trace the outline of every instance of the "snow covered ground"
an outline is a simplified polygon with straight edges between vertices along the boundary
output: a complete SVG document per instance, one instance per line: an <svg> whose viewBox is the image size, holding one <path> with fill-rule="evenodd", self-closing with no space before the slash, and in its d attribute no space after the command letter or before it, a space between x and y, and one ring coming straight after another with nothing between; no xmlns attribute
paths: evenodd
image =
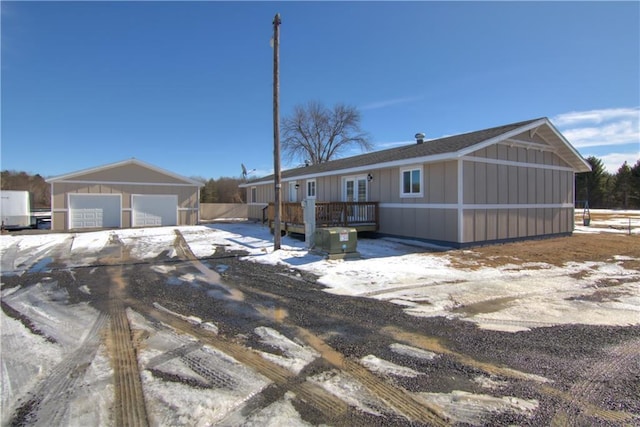
<svg viewBox="0 0 640 427"><path fill-rule="evenodd" d="M525 330L533 327L572 323L596 325L628 325L640 323L640 271L624 269L621 263L625 258L620 254L611 254L614 262L571 262L559 267L547 264L525 262L496 268L484 267L469 269L454 267L448 254L425 252L420 242L404 242L387 239L359 239L356 246L361 258L348 260L328 260L306 249L304 242L288 237L283 237L280 251L273 251L273 237L267 228L250 222L220 222L203 226L178 227L195 255L201 258L212 256L218 246L248 252L246 259L255 262L284 265L314 273L330 293L361 296L390 301L406 307L406 312L418 316L442 316L455 317L474 322L484 328L510 331ZM174 227L119 230L71 234L3 235L0 241L1 271L5 274L21 274L41 268L42 260L53 255L48 253L51 248L59 252L61 247L71 247L65 253L55 253L56 257L65 259L69 267L87 265L95 261L95 254L115 235L132 249L131 254L134 258L151 259L167 248L175 238ZM615 212L620 218L592 221L590 227L576 226L576 233L629 233L628 224L631 217L631 233L640 234L640 211L602 211L592 210L592 215ZM603 302L591 301L587 297L593 293L603 279L620 281L615 299Z"/></svg>
<svg viewBox="0 0 640 427"><path fill-rule="evenodd" d="M248 251L247 259L257 262L274 264L278 263L315 273L328 292L344 295L361 296L390 301L405 306L405 312L418 316L442 316L455 317L474 322L483 328L507 331L516 331L559 324L626 325L640 324L640 271L625 269L620 263L626 258L618 254L611 254L614 262L572 262L560 267L542 263L523 263L494 268L486 267L467 269L452 266L451 257L445 253L430 253L420 249L434 247L417 242L406 242L390 239L359 239L357 249L362 258L350 260L328 260L305 249L305 243L285 236L280 250L273 252L273 240L267 228L245 223L218 223L212 225L214 232L191 228L182 232L196 256L207 257L211 252L211 245L225 244L227 248ZM577 226L576 233L628 233L627 226L631 223L630 233L640 234L640 211L592 211L592 213L615 213L619 218L592 221L589 227ZM589 301L588 297L594 293L603 279L620 281L615 299L603 302Z"/></svg>
<svg viewBox="0 0 640 427"><path fill-rule="evenodd" d="M283 265L317 274L328 292L391 301L403 307L406 312L416 316L445 316L473 322L481 327L512 332L559 324L640 325L640 271L624 268L622 254L612 254L612 262L571 262L561 267L537 263L467 269L456 267L448 253L425 251L424 244L386 239L359 239L360 259L328 260L306 249L304 242L284 236L281 250L273 251L273 237L267 228L253 223L237 221L178 228L197 257L211 257L218 246L247 252L247 261ZM108 411L113 402L112 373L105 346L92 339L90 328L104 321L99 313L87 304L70 304L66 293L46 278L26 291L21 286L2 290L2 300L37 323L42 335L38 335L2 312L2 425L7 422L20 397L45 377L51 385L65 371L60 368L77 347L90 348L93 359L76 387L83 392L70 397L68 425L113 425ZM169 328L160 329L129 309L128 318L135 330L147 330L150 337L138 355L148 408L154 425L188 425L235 424L238 409L252 396L268 385L268 379L249 371L232 358L208 346L194 347L184 359L163 361L163 353L196 344ZM133 258L152 259L172 247L176 227L28 235L1 235L0 242L1 274L21 276L28 272L45 272L52 258L71 267L89 266L97 260L97 253L116 237L129 246ZM536 400L489 396L494 384L486 384L487 395L455 391L451 393L421 393L416 397L449 410L453 420L473 424L485 411L518 411L526 415L537 408ZM276 330L264 327L254 332L264 344L278 349L277 354L263 352L263 357L295 373L318 356L314 350L288 338ZM376 414L381 408L355 380L338 371L329 371L309 379L360 409ZM242 425L307 425L292 406L290 394L242 421ZM640 234L640 212L627 212L627 216L604 223L592 220L590 227L577 226L577 233L611 232L624 233L632 216L630 233ZM362 365L375 372L404 378L422 374L371 355L360 360ZM161 374L189 376L196 385L220 380L215 389L166 382L151 374L152 369ZM602 300L590 298L603 279L618 282L615 297ZM392 348L396 352L425 360L439 355L397 343ZM219 373L208 373L202 366L219 366ZM170 249L167 256L177 256Z"/></svg>

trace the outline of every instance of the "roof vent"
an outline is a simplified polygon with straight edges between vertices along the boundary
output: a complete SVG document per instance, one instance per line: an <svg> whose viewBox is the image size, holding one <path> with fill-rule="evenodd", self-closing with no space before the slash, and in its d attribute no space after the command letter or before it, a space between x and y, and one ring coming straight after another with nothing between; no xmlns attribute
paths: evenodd
<svg viewBox="0 0 640 427"><path fill-rule="evenodd" d="M418 145L424 143L425 134L423 133L418 133L414 135Z"/></svg>

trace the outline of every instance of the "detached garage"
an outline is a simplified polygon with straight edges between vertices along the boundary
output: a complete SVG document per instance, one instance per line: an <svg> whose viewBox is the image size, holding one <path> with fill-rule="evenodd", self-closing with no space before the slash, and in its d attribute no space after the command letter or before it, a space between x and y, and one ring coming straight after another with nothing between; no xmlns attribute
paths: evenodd
<svg viewBox="0 0 640 427"><path fill-rule="evenodd" d="M199 192L201 183L135 159L123 161L54 177L47 180L51 185L52 229L60 231L85 229L188 225L196 225L199 220Z"/></svg>

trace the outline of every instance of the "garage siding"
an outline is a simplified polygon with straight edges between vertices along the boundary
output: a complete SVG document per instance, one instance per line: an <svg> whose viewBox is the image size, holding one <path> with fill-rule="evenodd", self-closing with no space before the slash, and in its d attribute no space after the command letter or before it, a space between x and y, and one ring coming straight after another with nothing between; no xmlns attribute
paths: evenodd
<svg viewBox="0 0 640 427"><path fill-rule="evenodd" d="M166 195L170 193L177 198L177 221L178 225L192 225L197 224L198 218L199 201L197 196L198 190L196 186L141 185L119 184L91 184L56 182L52 184L52 225L55 230L69 230L68 209L68 194L121 194L121 227L126 228L133 226L132 209L131 199L133 194Z"/></svg>

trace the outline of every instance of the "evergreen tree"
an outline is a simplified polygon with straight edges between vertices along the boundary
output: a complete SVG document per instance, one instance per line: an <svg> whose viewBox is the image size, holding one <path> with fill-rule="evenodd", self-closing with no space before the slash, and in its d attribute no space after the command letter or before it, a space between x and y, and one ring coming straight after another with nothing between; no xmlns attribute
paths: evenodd
<svg viewBox="0 0 640 427"><path fill-rule="evenodd" d="M605 207L606 203L605 198L605 190L609 175L606 171L602 160L594 156L591 156L586 159L591 166L592 171L583 173L576 174L575 184L576 190L576 202L588 202L590 207L595 208L600 208Z"/></svg>
<svg viewBox="0 0 640 427"><path fill-rule="evenodd" d="M632 207L636 208L640 208L640 159L638 159L634 166L631 169L631 197Z"/></svg>
<svg viewBox="0 0 640 427"><path fill-rule="evenodd" d="M631 169L625 160L623 165L618 170L615 176L614 189L615 198L618 206L628 210L630 199L632 196L632 176Z"/></svg>

